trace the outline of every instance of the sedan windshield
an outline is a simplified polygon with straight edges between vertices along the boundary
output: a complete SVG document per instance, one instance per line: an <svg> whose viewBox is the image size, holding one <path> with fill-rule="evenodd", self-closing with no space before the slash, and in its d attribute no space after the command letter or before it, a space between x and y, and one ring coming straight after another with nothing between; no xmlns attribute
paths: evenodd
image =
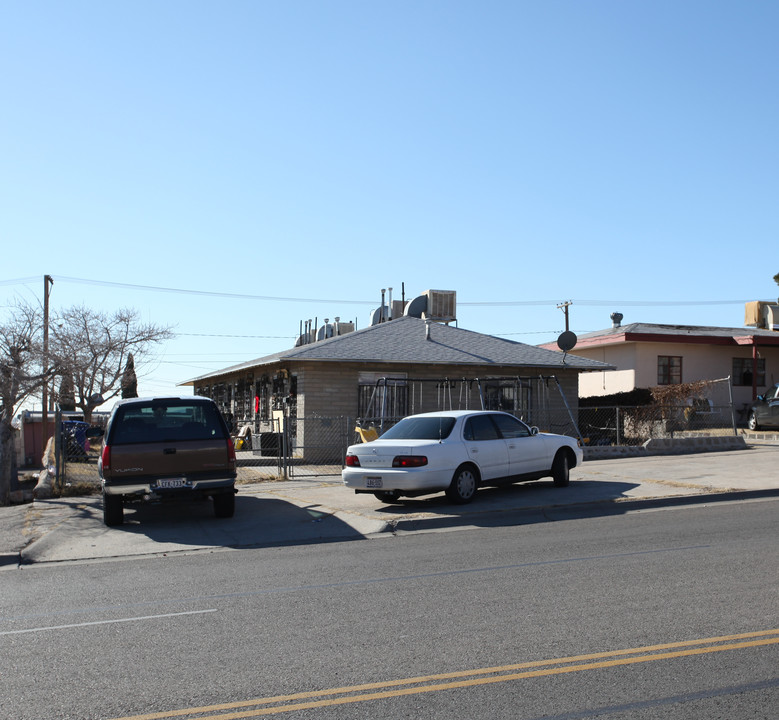
<svg viewBox="0 0 779 720"><path fill-rule="evenodd" d="M455 424L455 417L409 417L403 419L383 434L380 439L404 439L437 440L447 438L450 434Z"/></svg>

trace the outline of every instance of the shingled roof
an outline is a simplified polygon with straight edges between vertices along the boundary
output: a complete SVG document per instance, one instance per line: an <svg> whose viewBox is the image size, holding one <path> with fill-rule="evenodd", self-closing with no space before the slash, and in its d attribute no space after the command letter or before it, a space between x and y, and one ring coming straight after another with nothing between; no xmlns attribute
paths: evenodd
<svg viewBox="0 0 779 720"><path fill-rule="evenodd" d="M569 369L582 371L615 369L610 365L600 362L501 338L407 316L318 342L304 345L195 378L182 384L191 384L198 381L242 370L284 361L327 362L361 362L375 364L399 363L403 364L487 366L522 368Z"/></svg>

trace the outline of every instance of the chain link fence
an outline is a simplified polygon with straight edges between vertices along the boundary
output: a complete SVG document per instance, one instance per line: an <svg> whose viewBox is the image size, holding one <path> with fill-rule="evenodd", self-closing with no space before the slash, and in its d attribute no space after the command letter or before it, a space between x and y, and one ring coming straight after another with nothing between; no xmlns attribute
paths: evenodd
<svg viewBox="0 0 779 720"><path fill-rule="evenodd" d="M259 433L251 438L251 449L237 452L238 483L257 482L278 479L290 479L317 476L339 476L343 466L346 450L349 445L359 441L359 437L355 431L355 419L344 416L328 417L296 417L293 422L286 422L277 431Z"/></svg>
<svg viewBox="0 0 779 720"><path fill-rule="evenodd" d="M662 406L656 405L579 408L579 425L584 446L641 446L650 439L668 439L694 437L712 437L738 434L736 419L732 405L711 405L707 403L679 406Z"/></svg>
<svg viewBox="0 0 779 720"><path fill-rule="evenodd" d="M56 483L60 492L67 488L71 491L88 493L100 489L100 482L97 466L102 439L87 437L87 430L91 427L102 427L101 423L90 424L82 421L63 418L62 413L56 412L55 424Z"/></svg>
<svg viewBox="0 0 779 720"><path fill-rule="evenodd" d="M329 417L299 417L272 432L261 432L236 444L238 484L322 476L340 476L348 446L378 436L402 418L356 418L345 416ZM591 407L578 409L578 413L544 411L519 416L527 423L538 426L541 431L562 434L577 438L586 446L639 446L651 439L735 435L738 431L733 406L702 402L684 406L664 405ZM86 438L87 423L58 419L58 483L61 488L100 489L97 467L101 440Z"/></svg>

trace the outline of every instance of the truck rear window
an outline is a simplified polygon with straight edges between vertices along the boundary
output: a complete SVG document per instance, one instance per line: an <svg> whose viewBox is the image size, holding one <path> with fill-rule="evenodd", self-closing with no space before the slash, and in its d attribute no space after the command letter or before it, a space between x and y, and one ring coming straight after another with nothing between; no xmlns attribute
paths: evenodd
<svg viewBox="0 0 779 720"><path fill-rule="evenodd" d="M224 425L215 406L209 403L187 403L171 405L161 403L134 404L118 409L117 414L112 423L110 443L114 445L156 442L171 442L191 440L205 440L226 437Z"/></svg>

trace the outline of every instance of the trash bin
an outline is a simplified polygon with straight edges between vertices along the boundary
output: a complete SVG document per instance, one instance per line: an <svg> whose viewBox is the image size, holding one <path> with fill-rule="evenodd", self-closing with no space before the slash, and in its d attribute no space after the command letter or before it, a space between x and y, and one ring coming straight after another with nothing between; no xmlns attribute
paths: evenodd
<svg viewBox="0 0 779 720"><path fill-rule="evenodd" d="M86 461L89 451L89 442L87 438L87 430L90 426L88 423L80 421L62 421L62 437L66 461Z"/></svg>
<svg viewBox="0 0 779 720"><path fill-rule="evenodd" d="M260 454L263 456L279 456L282 445L281 433L267 432L262 432L260 435Z"/></svg>

